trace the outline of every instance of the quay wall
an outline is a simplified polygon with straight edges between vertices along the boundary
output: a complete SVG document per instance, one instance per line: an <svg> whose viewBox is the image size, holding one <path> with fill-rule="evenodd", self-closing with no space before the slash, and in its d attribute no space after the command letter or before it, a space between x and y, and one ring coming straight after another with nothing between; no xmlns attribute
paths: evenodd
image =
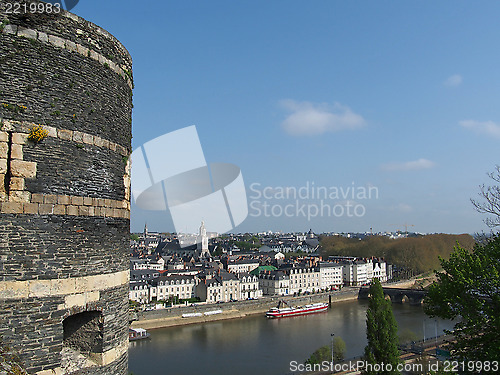
<svg viewBox="0 0 500 375"><path fill-rule="evenodd" d="M266 297L256 300L232 302L233 303L214 304L176 307L142 312L138 313L138 320L132 323L132 328L142 328L149 329L160 328L191 324L203 323L213 321L241 318L255 314L263 314L272 307L275 307L278 303L282 299L296 306L319 302L328 302L330 294L332 297L332 303L357 299L358 292L358 288L347 288L338 292L313 294L305 296L293 297L288 296L284 297ZM202 313L219 309L223 311L221 314L197 317L182 318L182 314L193 313Z"/></svg>

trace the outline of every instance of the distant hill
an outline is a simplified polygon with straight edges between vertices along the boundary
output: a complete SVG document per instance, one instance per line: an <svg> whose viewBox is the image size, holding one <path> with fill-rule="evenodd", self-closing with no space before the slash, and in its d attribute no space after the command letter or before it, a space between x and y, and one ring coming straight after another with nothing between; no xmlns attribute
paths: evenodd
<svg viewBox="0 0 500 375"><path fill-rule="evenodd" d="M447 234L434 234L423 236L393 239L383 236L369 236L362 240L356 239L352 239L339 236L320 236L321 254L325 256L333 255L365 257L382 257L392 264L410 269L415 273L421 273L435 270L440 268L438 256L448 259L449 256L457 242L463 247L468 249L472 249L475 243L473 237L468 234L455 235Z"/></svg>

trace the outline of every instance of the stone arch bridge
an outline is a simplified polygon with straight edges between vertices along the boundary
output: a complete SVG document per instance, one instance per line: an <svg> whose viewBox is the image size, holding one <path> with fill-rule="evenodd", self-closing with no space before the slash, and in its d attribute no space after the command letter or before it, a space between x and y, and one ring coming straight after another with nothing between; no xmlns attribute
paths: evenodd
<svg viewBox="0 0 500 375"><path fill-rule="evenodd" d="M387 298L388 295L393 303L402 303L404 298L406 297L411 305L420 305L427 293L427 291L423 290L409 289L397 288L383 287L384 294ZM358 294L358 299L369 299L369 287L361 287Z"/></svg>

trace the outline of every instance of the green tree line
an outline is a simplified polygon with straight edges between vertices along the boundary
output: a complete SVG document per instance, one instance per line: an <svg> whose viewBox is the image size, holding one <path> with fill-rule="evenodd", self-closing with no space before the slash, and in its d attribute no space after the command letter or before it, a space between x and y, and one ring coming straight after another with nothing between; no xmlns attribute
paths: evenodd
<svg viewBox="0 0 500 375"><path fill-rule="evenodd" d="M341 256L372 257L372 256L385 258L389 263L412 270L415 274L432 271L441 268L439 257L448 259L457 241L463 248L470 249L474 248L475 240L471 235L465 234L458 235L446 234L432 234L423 236L393 239L383 236L370 236L362 240L342 237L340 236L324 236L320 238L321 250L321 255L326 256L334 255Z"/></svg>

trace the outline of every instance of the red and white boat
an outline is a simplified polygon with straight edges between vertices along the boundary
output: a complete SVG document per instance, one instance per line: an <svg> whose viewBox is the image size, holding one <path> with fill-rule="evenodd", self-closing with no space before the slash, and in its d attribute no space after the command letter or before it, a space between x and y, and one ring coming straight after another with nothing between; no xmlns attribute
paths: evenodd
<svg viewBox="0 0 500 375"><path fill-rule="evenodd" d="M328 309L328 303L317 303L296 307L291 306L283 300L279 302L277 307L269 309L266 313L266 317L271 318L281 318L302 315L323 312ZM286 307L283 306L286 305Z"/></svg>

